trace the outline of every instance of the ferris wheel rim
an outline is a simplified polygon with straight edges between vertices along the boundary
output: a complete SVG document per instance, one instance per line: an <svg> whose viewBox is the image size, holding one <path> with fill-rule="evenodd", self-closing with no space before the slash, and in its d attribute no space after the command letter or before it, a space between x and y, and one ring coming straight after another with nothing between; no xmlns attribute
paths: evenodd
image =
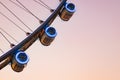
<svg viewBox="0 0 120 80"><path fill-rule="evenodd" d="M17 50L21 50L24 51L30 47L37 39L39 36L41 28L42 30L46 25L50 25L54 20L57 16L62 8L66 2L68 0L62 0L58 6L53 12L46 20L46 21L43 22L42 25L41 25L27 37L24 39L19 43L11 49L9 50L1 56L0 57L0 63L7 58L13 55ZM9 64L9 61L7 61L6 65L3 66L2 64L0 64L0 69L1 69L7 65L8 62ZM1 66L2 65L2 68Z"/></svg>

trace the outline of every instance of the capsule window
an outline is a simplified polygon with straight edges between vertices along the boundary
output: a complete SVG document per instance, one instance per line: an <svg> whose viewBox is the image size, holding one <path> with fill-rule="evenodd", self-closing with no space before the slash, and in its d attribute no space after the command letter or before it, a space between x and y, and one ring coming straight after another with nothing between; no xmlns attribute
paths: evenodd
<svg viewBox="0 0 120 80"><path fill-rule="evenodd" d="M50 37L55 37L56 36L56 32L55 28L51 27L48 27L46 30L47 35Z"/></svg>
<svg viewBox="0 0 120 80"><path fill-rule="evenodd" d="M75 5L72 3L67 3L65 7L66 7L66 8L69 12L74 13L75 11Z"/></svg>
<svg viewBox="0 0 120 80"><path fill-rule="evenodd" d="M74 4L71 3L67 5L67 8L71 10L74 10L75 8Z"/></svg>
<svg viewBox="0 0 120 80"><path fill-rule="evenodd" d="M49 28L47 31L50 35L54 35L55 33L55 29L53 28Z"/></svg>
<svg viewBox="0 0 120 80"><path fill-rule="evenodd" d="M26 64L28 62L28 58L27 54L23 52L20 52L16 54L16 59L18 62L18 63L22 64Z"/></svg>
<svg viewBox="0 0 120 80"><path fill-rule="evenodd" d="M23 62L26 61L27 57L25 54L19 54L18 57L19 60Z"/></svg>

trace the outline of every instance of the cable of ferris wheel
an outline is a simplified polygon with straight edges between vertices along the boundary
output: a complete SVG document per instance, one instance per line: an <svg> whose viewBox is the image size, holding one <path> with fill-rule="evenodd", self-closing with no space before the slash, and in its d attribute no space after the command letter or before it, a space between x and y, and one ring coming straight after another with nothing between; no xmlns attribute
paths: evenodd
<svg viewBox="0 0 120 80"><path fill-rule="evenodd" d="M46 4L42 1L41 0L37 1L38 0L32 0L35 2L47 9L51 11L51 12L55 11L51 8Z"/></svg>
<svg viewBox="0 0 120 80"><path fill-rule="evenodd" d="M30 47L28 46L30 46L37 40L39 32L47 25L50 25L54 20L59 13L59 12L64 4L67 0L62 0L58 7L56 9L47 19L44 23L40 26L32 33L30 34L32 35L30 35L17 45L1 56L0 57L0 63L2 61L13 54L16 50L22 49L24 51ZM32 43L31 41L32 38ZM28 45L28 43L29 43L29 44Z"/></svg>
<svg viewBox="0 0 120 80"><path fill-rule="evenodd" d="M3 29L1 27L0 30L4 32L5 33L10 37L16 42L18 43L18 41L8 33Z"/></svg>
<svg viewBox="0 0 120 80"><path fill-rule="evenodd" d="M18 0L15 0L23 7L24 7L25 10L33 16L41 23L45 22L44 21L40 19L36 16L28 9Z"/></svg>
<svg viewBox="0 0 120 80"><path fill-rule="evenodd" d="M18 25L13 21L1 12L0 13L2 16L3 16L12 23L21 30L25 33L28 33Z"/></svg>
<svg viewBox="0 0 120 80"><path fill-rule="evenodd" d="M22 24L32 32L33 32L32 29L29 28L19 17L15 14L4 4L0 1L0 4L5 8L13 15L19 20Z"/></svg>

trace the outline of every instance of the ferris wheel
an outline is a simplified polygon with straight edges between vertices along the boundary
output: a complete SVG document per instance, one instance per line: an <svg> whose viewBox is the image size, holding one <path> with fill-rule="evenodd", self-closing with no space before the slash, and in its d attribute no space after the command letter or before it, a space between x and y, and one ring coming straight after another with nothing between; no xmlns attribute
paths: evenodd
<svg viewBox="0 0 120 80"><path fill-rule="evenodd" d="M23 71L23 70L26 66L29 61L29 57L26 53L25 51L37 40L39 40L40 41L42 45L47 46L51 45L51 44L54 40L57 35L57 32L55 28L50 25L54 22L55 18L59 16L63 21L69 21L71 17L72 17L76 10L75 8L75 4L70 2L66 0L59 0L59 5L54 9L50 8L44 1L40 0L33 0L35 3L40 5L47 9L51 12L51 14L46 20L42 20L40 19L30 10L19 0L9 0L13 5L23 10L27 13L28 13L37 19L41 25L39 26L34 30L33 30L20 19L14 12L10 9L9 8L4 2L0 1L0 5L10 12L14 17L22 23L25 27L31 31L32 32L28 32L26 31L18 25L10 18L0 11L0 15L4 17L18 28L24 32L26 32L25 33L27 37L21 40L20 42L18 41L13 37L9 34L10 33L4 30L6 29L0 28L0 33L3 38L9 43L11 48L7 51L4 52L1 47L0 49L2 53L2 55L0 57L0 68L1 70L10 63L11 67L15 72L19 72ZM18 45L12 44L7 37L8 36L14 40L17 44Z"/></svg>

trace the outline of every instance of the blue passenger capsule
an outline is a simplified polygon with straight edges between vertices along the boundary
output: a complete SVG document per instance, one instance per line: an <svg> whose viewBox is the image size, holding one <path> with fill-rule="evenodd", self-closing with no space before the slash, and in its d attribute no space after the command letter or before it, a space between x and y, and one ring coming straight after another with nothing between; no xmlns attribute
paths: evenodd
<svg viewBox="0 0 120 80"><path fill-rule="evenodd" d="M72 3L66 3L64 7L61 11L60 14L60 18L65 21L68 21L72 16L76 10L75 9L75 5Z"/></svg>
<svg viewBox="0 0 120 80"><path fill-rule="evenodd" d="M29 59L26 53L22 51L18 51L13 57L11 65L12 69L17 72L21 72L27 64L29 60Z"/></svg>
<svg viewBox="0 0 120 80"><path fill-rule="evenodd" d="M45 28L44 32L40 39L40 41L43 45L48 46L51 44L51 43L55 38L57 34L56 30L54 30L56 29L52 27L48 27L46 28Z"/></svg>

